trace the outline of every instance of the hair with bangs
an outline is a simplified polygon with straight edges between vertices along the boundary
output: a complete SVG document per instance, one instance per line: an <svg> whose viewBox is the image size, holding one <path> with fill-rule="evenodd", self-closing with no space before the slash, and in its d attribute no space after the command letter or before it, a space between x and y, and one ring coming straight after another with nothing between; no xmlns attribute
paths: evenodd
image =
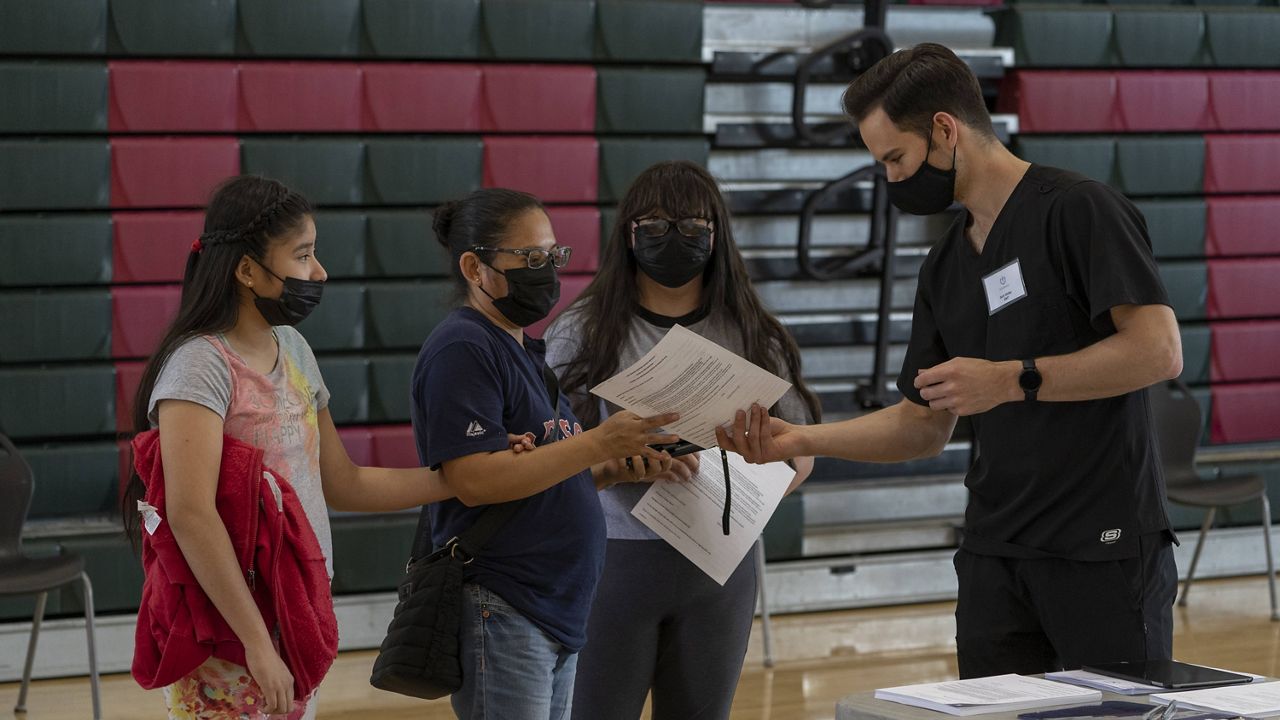
<svg viewBox="0 0 1280 720"><path fill-rule="evenodd" d="M845 111L857 124L881 106L892 123L903 131L928 136L932 128L934 115L938 112L949 113L984 137L994 140L996 136L979 82L969 66L947 47L933 43L923 43L910 48L897 51L877 63L854 79L843 94L842 103Z"/></svg>
<svg viewBox="0 0 1280 720"><path fill-rule="evenodd" d="M619 204L617 215L603 249L598 272L571 309L576 315L578 338L590 338L567 365L561 379L573 403L574 414L587 426L596 426L601 420L598 403L585 391L619 371L620 354L640 299L636 275L639 270L630 245L632 221L659 213L670 218L704 217L714 222L713 252L703 275L703 290L699 310L709 315L715 313L737 326L747 360L777 375L786 370L817 423L820 419L820 404L802 380L799 350L792 336L764 306L754 290L732 232L729 213L715 180L703 167L688 161L665 161L652 166L638 176Z"/></svg>

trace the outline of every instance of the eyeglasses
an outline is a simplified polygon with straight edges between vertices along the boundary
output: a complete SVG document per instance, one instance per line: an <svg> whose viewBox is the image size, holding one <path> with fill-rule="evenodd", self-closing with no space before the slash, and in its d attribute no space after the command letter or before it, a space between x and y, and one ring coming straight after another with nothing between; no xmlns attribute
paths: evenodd
<svg viewBox="0 0 1280 720"><path fill-rule="evenodd" d="M528 267L532 269L541 269L550 261L556 269L566 267L571 255L572 247L560 246L548 251L540 248L523 248L515 249L477 246L470 249L474 252L498 252L524 256Z"/></svg>
<svg viewBox="0 0 1280 720"><path fill-rule="evenodd" d="M642 218L634 221L635 230L638 234L652 238L661 237L667 234L673 224L681 235L691 238L701 238L714 229L712 221L705 218L695 217L689 217L673 220L658 218Z"/></svg>

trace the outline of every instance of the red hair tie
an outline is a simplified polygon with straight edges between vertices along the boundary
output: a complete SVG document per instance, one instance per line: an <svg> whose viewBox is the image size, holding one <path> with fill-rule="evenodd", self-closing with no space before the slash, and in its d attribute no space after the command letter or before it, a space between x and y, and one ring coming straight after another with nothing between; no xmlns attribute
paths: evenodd
<svg viewBox="0 0 1280 720"><path fill-rule="evenodd" d="M200 253L203 249L203 244L200 238L198 238L191 244L191 252L196 253Z"/></svg>

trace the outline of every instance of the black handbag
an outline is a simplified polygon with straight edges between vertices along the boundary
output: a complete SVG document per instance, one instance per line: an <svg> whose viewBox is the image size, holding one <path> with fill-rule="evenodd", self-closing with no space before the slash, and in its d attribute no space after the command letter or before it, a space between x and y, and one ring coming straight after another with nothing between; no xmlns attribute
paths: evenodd
<svg viewBox="0 0 1280 720"><path fill-rule="evenodd" d="M398 602L373 667L369 683L378 689L425 699L436 699L456 692L462 686L462 671L459 659L459 641L463 603L463 569L481 552L495 534L514 514L525 501L518 500L491 506L484 511L474 525L431 554L426 554L431 542L430 522L427 507L422 508L406 573L398 587ZM544 365L543 376L555 410L555 425L559 425L559 385L553 372Z"/></svg>

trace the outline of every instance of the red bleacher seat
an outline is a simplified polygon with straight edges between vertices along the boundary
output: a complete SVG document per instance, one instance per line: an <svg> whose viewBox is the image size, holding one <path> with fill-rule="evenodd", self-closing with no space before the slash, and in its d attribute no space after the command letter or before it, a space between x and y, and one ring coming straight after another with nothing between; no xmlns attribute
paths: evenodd
<svg viewBox="0 0 1280 720"><path fill-rule="evenodd" d="M118 431L125 432L133 430L133 402L146 365L145 360L114 363L116 382L116 426Z"/></svg>
<svg viewBox="0 0 1280 720"><path fill-rule="evenodd" d="M1204 190L1205 194L1250 193L1280 193L1280 134L1257 135L1237 134L1209 135L1205 137L1206 155L1205 161Z"/></svg>
<svg viewBox="0 0 1280 720"><path fill-rule="evenodd" d="M1280 225L1280 197L1263 197L1208 197L1207 202L1205 252L1208 257L1223 257L1253 255L1280 255L1280 233L1276 233Z"/></svg>
<svg viewBox="0 0 1280 720"><path fill-rule="evenodd" d="M575 301L590 282L593 277L588 275L560 275L561 291L560 298L548 318L526 328L526 332L533 337L542 337L546 328L555 318Z"/></svg>
<svg viewBox="0 0 1280 720"><path fill-rule="evenodd" d="M1020 132L1029 133L1074 132L1110 132L1119 128L1116 105L1117 83L1111 72L1085 71L1017 71L1006 77L999 99L999 112L1018 114Z"/></svg>
<svg viewBox="0 0 1280 720"><path fill-rule="evenodd" d="M144 358L153 353L164 333L176 315L181 297L181 287L173 286L112 287L111 291L112 303L112 358Z"/></svg>
<svg viewBox="0 0 1280 720"><path fill-rule="evenodd" d="M554 203L595 203L598 193L598 141L593 137L577 137L533 136L503 137L489 136L485 138L483 183L485 187L506 187L535 194L543 201Z"/></svg>
<svg viewBox="0 0 1280 720"><path fill-rule="evenodd" d="M1220 322L1211 324L1211 381L1216 383L1258 380L1280 380L1280 320L1266 321Z"/></svg>
<svg viewBox="0 0 1280 720"><path fill-rule="evenodd" d="M412 468L421 467L413 435L412 425L400 425L376 426L368 427L372 440L373 464L380 467L401 468Z"/></svg>
<svg viewBox="0 0 1280 720"><path fill-rule="evenodd" d="M594 131L596 118L596 71L589 66L522 65L488 65L484 67L482 118L483 130L502 132L575 132L590 133Z"/></svg>
<svg viewBox="0 0 1280 720"><path fill-rule="evenodd" d="M359 64L344 63L254 62L240 64L240 98L238 124L239 130L254 132L303 131L358 131L362 129L362 74Z"/></svg>
<svg viewBox="0 0 1280 720"><path fill-rule="evenodd" d="M1213 386L1211 390L1212 404L1211 441L1215 443L1239 443L1256 442L1280 439L1280 383L1245 383Z"/></svg>
<svg viewBox="0 0 1280 720"><path fill-rule="evenodd" d="M117 208L203 207L216 184L240 171L240 148L237 138L137 138L117 137L111 139L111 176L110 205Z"/></svg>
<svg viewBox="0 0 1280 720"><path fill-rule="evenodd" d="M1208 268L1206 313L1210 319L1237 319L1271 317L1280 317L1280 294L1277 290L1277 280L1280 276L1280 257L1253 259L1212 259L1207 261Z"/></svg>
<svg viewBox="0 0 1280 720"><path fill-rule="evenodd" d="M109 99L108 130L113 133L150 132L230 132L236 130L238 94L237 68L233 62L141 61L112 61L108 63L109 79Z"/></svg>
<svg viewBox="0 0 1280 720"><path fill-rule="evenodd" d="M1198 72L1158 71L1133 71L1117 73L1117 100L1120 122L1116 130L1131 132L1196 132L1214 129L1215 123L1209 100L1209 83L1206 75Z"/></svg>
<svg viewBox="0 0 1280 720"><path fill-rule="evenodd" d="M560 272L567 274L593 273L599 268L600 248L600 211L593 207L552 207L547 210L558 244L572 247L571 263Z"/></svg>
<svg viewBox="0 0 1280 720"><path fill-rule="evenodd" d="M203 214L197 211L183 212L117 212L112 215L113 233L114 237L112 251L113 284L138 283L178 282L182 280L191 244L201 233L203 226Z"/></svg>
<svg viewBox="0 0 1280 720"><path fill-rule="evenodd" d="M478 131L480 127L480 99L482 74L478 66L470 64L427 64L390 63L363 65L365 98L364 125L367 130L386 132L429 132Z"/></svg>
<svg viewBox="0 0 1280 720"><path fill-rule="evenodd" d="M359 466L374 466L373 436L368 428L355 426L337 428L338 434L352 462Z"/></svg>
<svg viewBox="0 0 1280 720"><path fill-rule="evenodd" d="M1268 130L1280 130L1280 72L1209 72L1210 91L1218 129L1229 132Z"/></svg>

